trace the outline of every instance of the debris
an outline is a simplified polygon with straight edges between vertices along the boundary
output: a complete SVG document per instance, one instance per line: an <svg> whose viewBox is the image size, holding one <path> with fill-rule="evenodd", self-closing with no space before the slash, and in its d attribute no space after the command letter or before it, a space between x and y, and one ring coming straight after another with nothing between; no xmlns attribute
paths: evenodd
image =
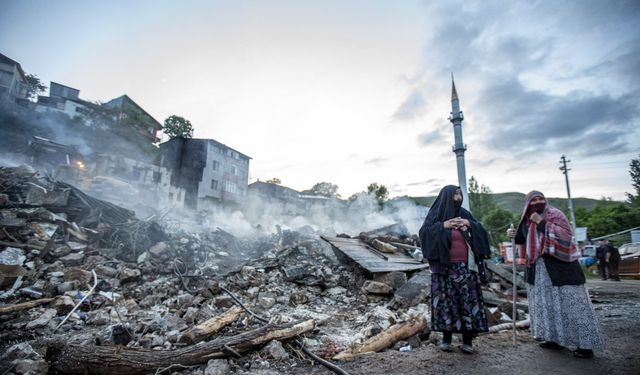
<svg viewBox="0 0 640 375"><path fill-rule="evenodd" d="M350 348L334 356L333 360L346 360L351 359L359 355L371 352L378 352L391 346L400 340L413 336L423 330L427 327L427 321L424 316L418 315L405 322L394 325L382 332L359 345Z"/></svg>
<svg viewBox="0 0 640 375"><path fill-rule="evenodd" d="M214 334L224 327L236 321L244 310L239 305L231 308L222 314L206 321L190 329L182 335L181 341L191 344L197 343Z"/></svg>
<svg viewBox="0 0 640 375"><path fill-rule="evenodd" d="M232 336L219 338L194 346L189 346L172 350L159 350L151 351L124 347L100 346L69 344L59 341L48 344L46 358L50 365L51 370L61 373L86 373L115 375L120 374L145 374L157 369L177 364L185 366L206 363L211 358L224 358L229 356L223 347L228 346L238 353L243 353L265 344L272 340L281 340L294 337L314 329L316 323L312 320L280 324L268 324L259 328Z"/></svg>

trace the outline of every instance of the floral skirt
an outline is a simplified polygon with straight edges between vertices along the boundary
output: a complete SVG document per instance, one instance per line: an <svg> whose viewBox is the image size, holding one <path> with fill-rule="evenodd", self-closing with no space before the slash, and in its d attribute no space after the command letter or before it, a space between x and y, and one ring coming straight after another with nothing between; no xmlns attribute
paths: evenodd
<svg viewBox="0 0 640 375"><path fill-rule="evenodd" d="M536 260L535 275L535 286L527 284L528 292L529 311L533 336L538 340L553 341L565 347L579 347L583 349L603 349L604 343L599 323L592 305L585 285L553 286L542 258Z"/></svg>
<svg viewBox="0 0 640 375"><path fill-rule="evenodd" d="M488 327L483 300L477 274L469 270L466 263L452 263L444 273L431 273L431 322L432 330L437 331L467 332L474 333L488 331Z"/></svg>

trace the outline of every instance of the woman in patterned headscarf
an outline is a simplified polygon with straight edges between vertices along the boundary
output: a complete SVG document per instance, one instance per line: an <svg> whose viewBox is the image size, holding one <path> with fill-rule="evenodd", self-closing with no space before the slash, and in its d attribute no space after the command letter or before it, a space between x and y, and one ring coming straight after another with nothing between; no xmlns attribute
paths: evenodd
<svg viewBox="0 0 640 375"><path fill-rule="evenodd" d="M525 246L527 259L526 280L528 284L528 299L532 333L536 339L543 341L540 346L544 348L559 349L568 346L577 347L573 355L580 358L593 358L593 349L603 349L602 334L585 285L585 277L577 260L581 256L573 241L571 225L562 211L548 204L543 194L537 191L532 191L527 196L520 223L517 229L509 229L506 234L515 240L516 244Z"/></svg>
<svg viewBox="0 0 640 375"><path fill-rule="evenodd" d="M463 343L461 350L465 353L473 353L472 338L477 332L487 332L488 326L482 296L479 285L479 280L484 271L482 262L490 253L487 234L481 224L475 220L471 213L462 207L462 193L458 186L448 185L443 188L429 210L428 214L419 232L424 259L429 261L431 272L431 320L432 330L443 332L441 350L449 352L453 350L451 343L453 332L462 333Z"/></svg>

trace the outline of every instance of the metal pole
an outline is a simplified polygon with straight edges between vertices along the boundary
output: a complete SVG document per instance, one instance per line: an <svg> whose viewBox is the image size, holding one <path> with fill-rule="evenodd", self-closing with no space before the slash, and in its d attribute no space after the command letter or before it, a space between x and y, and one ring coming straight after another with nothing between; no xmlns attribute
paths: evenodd
<svg viewBox="0 0 640 375"><path fill-rule="evenodd" d="M567 192L568 200L568 206L572 228L574 241L576 234L576 225L573 207L571 195L569 182L568 175L569 168L567 168L567 164L571 160L567 160L565 156L562 154L560 162L563 165L559 168L565 176L565 180Z"/></svg>
<svg viewBox="0 0 640 375"><path fill-rule="evenodd" d="M513 254L512 261L512 321L513 325L512 330L512 337L513 345L517 347L516 334L516 325L517 315L516 298L517 294L516 277L516 271L517 273L516 264L516 250L515 237L511 239L512 253ZM509 229L515 229L512 222Z"/></svg>

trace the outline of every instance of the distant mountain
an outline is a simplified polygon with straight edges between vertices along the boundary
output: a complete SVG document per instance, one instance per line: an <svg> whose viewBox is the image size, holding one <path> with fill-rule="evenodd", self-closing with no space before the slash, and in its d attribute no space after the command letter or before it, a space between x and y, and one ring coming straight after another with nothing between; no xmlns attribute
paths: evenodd
<svg viewBox="0 0 640 375"><path fill-rule="evenodd" d="M511 212L521 214L523 207L525 198L525 194L516 192L510 192L508 193L499 193L491 194L496 204L501 208ZM573 204L575 209L581 207L591 211L602 200L586 198L573 198ZM548 200L550 204L564 211L568 209L567 198L557 198L549 197ZM430 206L436 198L436 196L429 196L427 197L411 197L415 202L421 205ZM613 201L610 203L619 203L614 201Z"/></svg>

